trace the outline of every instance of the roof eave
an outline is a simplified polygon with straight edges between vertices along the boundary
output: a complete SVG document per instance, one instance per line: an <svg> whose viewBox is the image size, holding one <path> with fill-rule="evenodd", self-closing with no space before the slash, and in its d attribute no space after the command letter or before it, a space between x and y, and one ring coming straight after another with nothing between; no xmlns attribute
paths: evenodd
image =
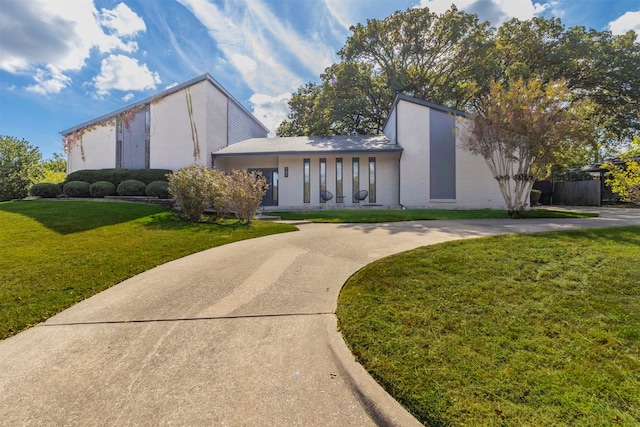
<svg viewBox="0 0 640 427"><path fill-rule="evenodd" d="M345 154L359 154L382 153L402 153L403 149L400 146L399 148L377 149L329 150L324 151L304 150L298 151L294 150L282 151L263 151L255 152L233 153L212 153L214 158L227 157L263 156L294 155L323 155L330 154L334 155Z"/></svg>

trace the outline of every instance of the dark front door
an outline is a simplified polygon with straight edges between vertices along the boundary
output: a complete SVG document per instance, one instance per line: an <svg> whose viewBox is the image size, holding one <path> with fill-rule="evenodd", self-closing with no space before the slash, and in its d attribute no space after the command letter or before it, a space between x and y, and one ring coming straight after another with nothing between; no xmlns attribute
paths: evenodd
<svg viewBox="0 0 640 427"><path fill-rule="evenodd" d="M268 185L268 189L262 200L261 206L278 206L278 169L252 169L256 172L261 172L265 178Z"/></svg>

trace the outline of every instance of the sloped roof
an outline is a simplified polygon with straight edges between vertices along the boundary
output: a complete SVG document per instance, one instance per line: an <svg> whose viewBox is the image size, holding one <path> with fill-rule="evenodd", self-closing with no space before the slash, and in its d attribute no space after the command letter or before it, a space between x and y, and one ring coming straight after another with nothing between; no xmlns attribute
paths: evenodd
<svg viewBox="0 0 640 427"><path fill-rule="evenodd" d="M253 138L230 145L213 153L213 157L224 157L250 155L272 155L295 154L318 154L331 152L336 153L387 152L401 152L402 148L392 142L384 135L356 135L354 136L332 136L328 137L314 136L267 138Z"/></svg>
<svg viewBox="0 0 640 427"><path fill-rule="evenodd" d="M149 97L88 121L59 132L64 136L102 121L135 108L152 102L153 100L162 98L206 80L225 95L228 99L234 103L245 112L258 124L266 131L269 132L269 129L262 124L257 118L234 97L216 80L210 74L206 73L199 76L179 84L166 89Z"/></svg>

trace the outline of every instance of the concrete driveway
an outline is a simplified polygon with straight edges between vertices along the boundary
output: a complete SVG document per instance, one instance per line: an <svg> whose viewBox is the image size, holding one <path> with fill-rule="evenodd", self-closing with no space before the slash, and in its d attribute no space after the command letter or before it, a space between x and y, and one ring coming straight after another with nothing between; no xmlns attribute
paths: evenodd
<svg viewBox="0 0 640 427"><path fill-rule="evenodd" d="M640 209L596 209L604 216L594 219L558 220L511 220L427 221L368 225L299 224L300 231L236 243L195 254L158 267L130 279L63 312L43 324L0 342L0 426L38 425L118 426L125 425L251 426L311 426L420 425L374 382L353 358L336 328L335 305L341 287L351 274L372 261L391 254L444 241L490 235L640 224Z"/></svg>

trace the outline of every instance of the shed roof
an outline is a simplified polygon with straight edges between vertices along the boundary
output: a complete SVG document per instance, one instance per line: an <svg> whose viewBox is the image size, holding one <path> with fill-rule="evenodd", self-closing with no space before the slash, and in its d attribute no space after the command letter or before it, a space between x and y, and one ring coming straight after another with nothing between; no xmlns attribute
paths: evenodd
<svg viewBox="0 0 640 427"><path fill-rule="evenodd" d="M102 121L140 106L150 103L155 100L172 94L206 80L225 95L227 99L234 103L246 113L267 132L270 131L256 117L235 98L216 80L210 74L206 73L177 85L166 89L149 97L106 114L59 132L63 135L68 135L79 130L93 125Z"/></svg>
<svg viewBox="0 0 640 427"><path fill-rule="evenodd" d="M252 155L314 154L329 153L353 153L376 152L402 152L402 147L392 142L385 135L357 135L353 136L332 136L328 137L320 136L281 137L271 138L253 138L230 145L213 153L213 157L224 157Z"/></svg>

